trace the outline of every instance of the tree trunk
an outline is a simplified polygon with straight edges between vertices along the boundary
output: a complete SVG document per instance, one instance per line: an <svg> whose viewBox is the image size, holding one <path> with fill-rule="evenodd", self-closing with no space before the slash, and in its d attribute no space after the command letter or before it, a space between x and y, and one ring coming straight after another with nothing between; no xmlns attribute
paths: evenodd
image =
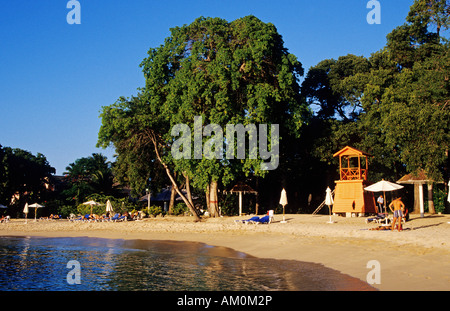
<svg viewBox="0 0 450 311"><path fill-rule="evenodd" d="M169 215L172 215L173 213L173 209L175 200L176 192L174 187L172 185L171 190L171 194L170 198L168 211ZM176 178L176 172L173 173L174 178Z"/></svg>
<svg viewBox="0 0 450 311"><path fill-rule="evenodd" d="M206 198L206 209L208 212L209 214L210 206L210 185L208 185L206 191L205 190Z"/></svg>
<svg viewBox="0 0 450 311"><path fill-rule="evenodd" d="M190 180L188 175L187 174L183 174L185 178L186 182L186 189L187 197L188 201L192 204L193 207L194 205L191 192L190 187Z"/></svg>
<svg viewBox="0 0 450 311"><path fill-rule="evenodd" d="M172 185L171 189L171 193L169 205L169 212L168 210L169 215L172 215L173 213L173 209L175 200L176 192L174 187Z"/></svg>
<svg viewBox="0 0 450 311"><path fill-rule="evenodd" d="M217 191L218 185L217 181L211 181L210 186L210 194L209 198L210 198L209 204L209 208L210 216L213 217L218 217L220 216L218 204L218 198Z"/></svg>
<svg viewBox="0 0 450 311"><path fill-rule="evenodd" d="M166 163L162 161L162 160L159 153L157 140L154 134L153 133L149 133L149 137L154 145L155 153L159 161L163 166L170 180L171 180L172 186L188 207L193 216L195 221L200 221L201 219L199 215L197 210L195 208L189 201L186 197L180 190L176 183L175 179L172 175L170 170Z"/></svg>
<svg viewBox="0 0 450 311"><path fill-rule="evenodd" d="M428 191L428 204L429 212L430 214L434 214L436 213L435 210L433 198L433 185L432 183L428 183L427 187Z"/></svg>

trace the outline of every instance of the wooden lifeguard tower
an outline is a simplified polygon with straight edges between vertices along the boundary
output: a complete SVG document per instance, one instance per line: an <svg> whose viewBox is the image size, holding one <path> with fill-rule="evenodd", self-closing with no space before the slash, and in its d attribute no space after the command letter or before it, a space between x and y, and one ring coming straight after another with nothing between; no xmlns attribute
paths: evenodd
<svg viewBox="0 0 450 311"><path fill-rule="evenodd" d="M365 191L364 188L370 185L367 180L368 174L368 157L372 157L372 155L348 146L333 155L335 157L339 157L340 175L340 180L335 181L336 184L333 208L333 213L338 214L344 214L348 217L355 216L363 216L369 213L376 213L377 211L373 192Z"/></svg>

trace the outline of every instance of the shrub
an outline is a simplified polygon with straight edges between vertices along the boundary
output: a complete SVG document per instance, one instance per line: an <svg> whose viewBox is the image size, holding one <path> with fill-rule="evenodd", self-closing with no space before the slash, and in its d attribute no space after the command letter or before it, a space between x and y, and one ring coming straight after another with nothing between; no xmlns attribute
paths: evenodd
<svg viewBox="0 0 450 311"><path fill-rule="evenodd" d="M162 213L162 208L158 206L149 206L151 207L147 209L150 216L151 215L156 216Z"/></svg>
<svg viewBox="0 0 450 311"><path fill-rule="evenodd" d="M184 215L185 212L188 212L188 208L185 203L179 203L175 205L172 210L172 214L177 216L180 215Z"/></svg>
<svg viewBox="0 0 450 311"><path fill-rule="evenodd" d="M435 209L435 210L438 214L439 212L444 213L445 211L445 203L447 196L447 195L444 189L440 189L436 187L433 190L433 198Z"/></svg>
<svg viewBox="0 0 450 311"><path fill-rule="evenodd" d="M77 214L77 207L69 205L62 205L64 206L60 206L58 210L58 214L62 216L63 218L67 218L71 215L69 214Z"/></svg>
<svg viewBox="0 0 450 311"><path fill-rule="evenodd" d="M222 215L229 216L233 216L238 215L239 208L238 207L238 202L237 198L235 194L227 194L223 196L221 201L220 202L221 211Z"/></svg>
<svg viewBox="0 0 450 311"><path fill-rule="evenodd" d="M85 215L87 214L91 214L91 207L90 205L80 204L77 208L77 214ZM106 209L105 205L98 205L96 206L92 206L92 213L95 214L100 215L105 214L106 210Z"/></svg>

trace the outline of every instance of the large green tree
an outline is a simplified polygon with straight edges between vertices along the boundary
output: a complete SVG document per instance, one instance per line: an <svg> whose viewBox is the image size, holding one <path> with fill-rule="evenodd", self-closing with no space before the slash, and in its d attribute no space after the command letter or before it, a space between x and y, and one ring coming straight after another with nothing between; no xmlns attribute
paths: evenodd
<svg viewBox="0 0 450 311"><path fill-rule="evenodd" d="M449 1L416 0L412 6L404 24L394 29L387 37L387 45L382 49L374 53L368 58L351 55L340 57L336 60L325 60L310 69L302 86L302 94L316 112L310 126L316 128L312 142L312 154L331 165L332 153L348 144L366 151L376 156L371 161L371 173L368 177L374 181L384 178L396 180L406 173L425 169L431 178L438 180L448 176L448 159L450 115L449 96L449 68L450 64L448 38L441 36L448 32L449 20Z"/></svg>
<svg viewBox="0 0 450 311"><path fill-rule="evenodd" d="M267 172L261 169L262 157L252 158L247 155L244 159L230 159L223 154L223 159L208 158L204 154L197 154L194 147L190 151L190 155L183 159L174 159L170 151L176 137L172 136L171 129L178 124L186 124L193 139L195 134L194 118L199 115L204 125L215 124L225 131L227 124L257 125L264 124L279 124L281 139L286 135L299 132L308 110L300 99L298 80L303 73L302 65L284 46L283 39L273 24L263 22L252 15L230 22L217 18L199 18L191 24L171 29L171 34L160 47L151 49L141 65L146 79L146 85L137 96L130 99L121 98L116 104L103 108L102 116L103 124L99 134L99 145L106 146L113 143L120 157L141 157L149 163L152 158L162 164L174 187L193 212L193 207L178 189L174 175L176 171L198 187L210 192L210 210L213 215L217 215L217 188L220 182L225 186L242 173L264 176ZM217 131L211 131L211 137L200 136L203 146L213 137L219 137ZM219 145L223 143L217 142L211 152L223 152Z"/></svg>
<svg viewBox="0 0 450 311"><path fill-rule="evenodd" d="M408 172L415 172L423 168L434 179L439 180L448 173L448 160L450 116L449 95L450 88L449 79L450 60L448 40L440 35L448 29L448 20L449 4L445 1L431 1L417 0L412 7L405 24L396 28L388 35L386 48L370 57L372 67L362 100L365 113L361 119L361 125L371 133L380 133L384 138L385 148L396 155L405 166Z"/></svg>
<svg viewBox="0 0 450 311"><path fill-rule="evenodd" d="M51 167L45 156L40 153L36 155L24 150L18 148L0 147L0 185L1 189L0 196L0 203L9 205L13 202L11 214L18 213L22 208L24 203L34 201L42 203L47 199L50 185L52 182L52 176L55 172L55 168ZM12 200L14 194L16 199Z"/></svg>
<svg viewBox="0 0 450 311"><path fill-rule="evenodd" d="M107 161L107 157L98 153L94 153L89 157L80 158L66 167L65 178L68 185L62 194L71 202L77 205L83 202L87 196L94 193L106 195L113 195L116 193L113 185L114 183L111 163Z"/></svg>

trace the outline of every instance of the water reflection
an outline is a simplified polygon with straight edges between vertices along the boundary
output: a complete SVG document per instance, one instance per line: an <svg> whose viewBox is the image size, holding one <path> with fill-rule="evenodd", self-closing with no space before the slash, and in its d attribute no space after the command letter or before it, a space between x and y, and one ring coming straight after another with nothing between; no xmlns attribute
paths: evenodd
<svg viewBox="0 0 450 311"><path fill-rule="evenodd" d="M227 248L209 246L201 243L134 240L130 241L89 238L44 238L0 237L0 290L105 290L110 291L133 290L166 291L193 290L219 290L238 291L273 290L374 290L363 282L317 264L289 261L256 258ZM70 260L77 260L81 266L81 285L68 285L66 277L69 270L66 266Z"/></svg>

